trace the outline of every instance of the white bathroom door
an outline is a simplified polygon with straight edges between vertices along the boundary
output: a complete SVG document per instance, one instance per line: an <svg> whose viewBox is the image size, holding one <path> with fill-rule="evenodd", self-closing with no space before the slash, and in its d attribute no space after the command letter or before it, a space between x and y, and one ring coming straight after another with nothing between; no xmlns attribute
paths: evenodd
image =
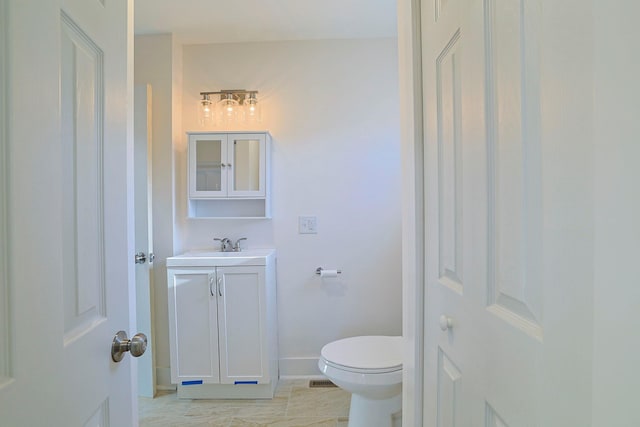
<svg viewBox="0 0 640 427"><path fill-rule="evenodd" d="M2 0L2 42L7 44L6 72L0 77L9 89L6 109L1 110L8 124L2 140L8 159L2 167L9 191L0 196L6 201L6 265L3 301L2 337L0 377L0 423L4 426L137 426L136 406L133 397L132 358L127 354L121 363L112 362L111 341L119 329L133 335L133 280L132 135L132 49L132 2L125 0Z"/></svg>
<svg viewBox="0 0 640 427"><path fill-rule="evenodd" d="M425 335L424 422L425 426L454 427L590 426L590 308L589 263L589 192L589 163L579 161L589 155L584 123L575 117L588 117L590 104L579 97L567 102L573 94L591 90L583 78L565 79L583 57L580 49L571 50L570 62L557 46L572 39L552 36L565 28L557 17L581 16L578 1L542 8L543 0L437 0L422 2L422 46L425 124ZM549 113L556 103L569 106L560 127ZM554 138L560 128L564 138ZM578 35L584 29L573 27Z"/></svg>

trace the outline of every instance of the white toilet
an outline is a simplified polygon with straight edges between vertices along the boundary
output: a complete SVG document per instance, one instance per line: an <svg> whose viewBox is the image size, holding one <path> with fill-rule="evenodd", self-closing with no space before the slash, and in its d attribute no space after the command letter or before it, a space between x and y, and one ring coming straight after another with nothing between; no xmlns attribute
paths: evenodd
<svg viewBox="0 0 640 427"><path fill-rule="evenodd" d="M319 363L319 367L322 373L338 386L352 394L348 427L389 427L393 425L392 416L400 412L402 407L402 337L388 336L359 336L339 340L329 343L322 348Z"/></svg>

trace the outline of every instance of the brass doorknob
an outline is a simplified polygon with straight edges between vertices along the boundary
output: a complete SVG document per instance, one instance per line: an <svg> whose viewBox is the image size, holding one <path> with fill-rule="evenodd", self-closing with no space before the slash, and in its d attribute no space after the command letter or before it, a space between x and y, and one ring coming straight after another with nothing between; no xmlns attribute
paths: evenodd
<svg viewBox="0 0 640 427"><path fill-rule="evenodd" d="M133 357L139 357L145 353L147 346L147 337L141 333L136 334L131 340L129 340L125 331L119 331L115 336L112 343L111 355L114 362L120 362L123 358L125 352L130 352Z"/></svg>

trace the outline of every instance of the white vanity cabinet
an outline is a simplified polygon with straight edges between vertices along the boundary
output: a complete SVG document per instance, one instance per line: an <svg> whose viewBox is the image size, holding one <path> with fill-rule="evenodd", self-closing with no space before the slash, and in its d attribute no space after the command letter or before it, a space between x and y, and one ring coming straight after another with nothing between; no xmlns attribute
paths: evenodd
<svg viewBox="0 0 640 427"><path fill-rule="evenodd" d="M257 398L272 397L278 379L277 356L275 265L275 255L273 250L256 250L236 253L194 253L167 258L169 296L171 382L178 384L178 396L184 398Z"/></svg>
<svg viewBox="0 0 640 427"><path fill-rule="evenodd" d="M188 132L188 183L189 217L269 217L269 197L270 135L266 132Z"/></svg>

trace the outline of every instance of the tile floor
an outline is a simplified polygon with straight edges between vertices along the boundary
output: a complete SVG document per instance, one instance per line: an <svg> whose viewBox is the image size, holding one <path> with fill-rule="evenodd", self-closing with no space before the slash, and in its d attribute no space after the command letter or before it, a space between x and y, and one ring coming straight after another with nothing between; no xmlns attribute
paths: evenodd
<svg viewBox="0 0 640 427"><path fill-rule="evenodd" d="M154 399L146 398L139 398L140 427L179 427L183 426L216 427L347 427L350 399L350 394L338 388L308 388L308 380L285 380L281 379L272 400L189 400L177 399L175 392L164 392Z"/></svg>

